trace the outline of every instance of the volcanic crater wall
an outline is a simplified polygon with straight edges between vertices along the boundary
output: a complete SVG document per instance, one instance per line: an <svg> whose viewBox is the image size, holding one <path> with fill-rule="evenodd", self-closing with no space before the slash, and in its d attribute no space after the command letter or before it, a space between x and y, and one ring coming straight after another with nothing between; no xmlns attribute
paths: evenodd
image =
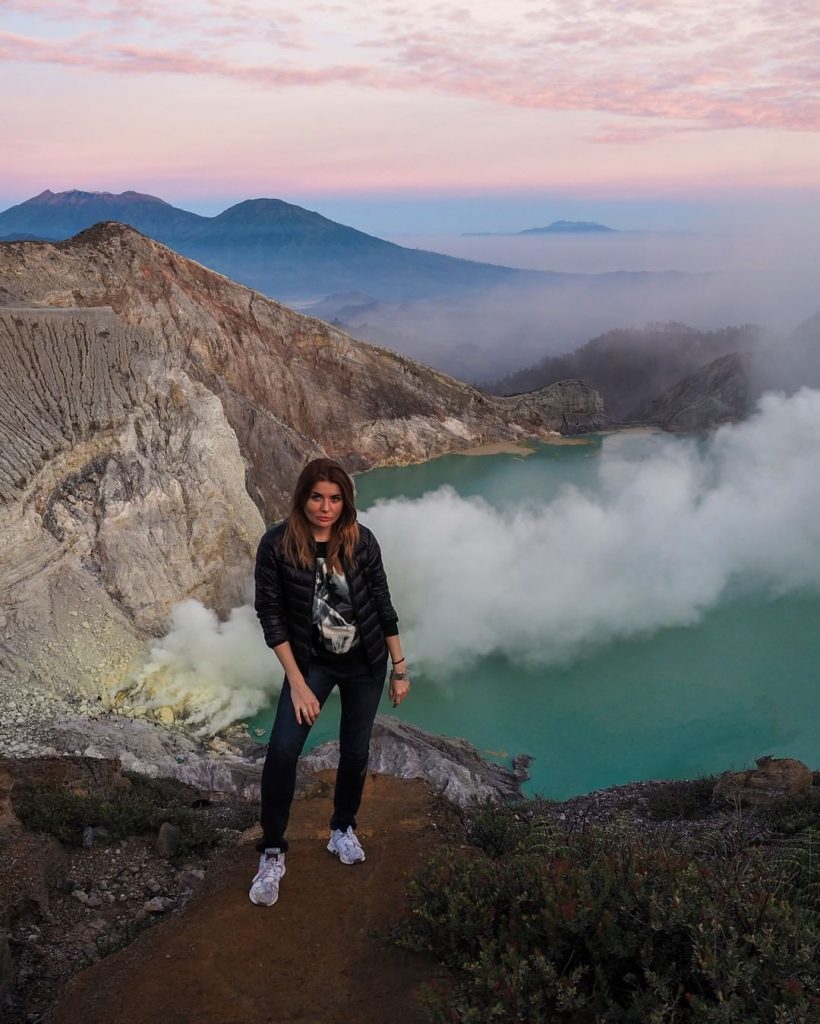
<svg viewBox="0 0 820 1024"><path fill-rule="evenodd" d="M482 442L598 425L604 418L599 396L584 385L551 389L520 399L497 399L404 357L357 341L318 320L307 318L194 263L122 225L104 223L64 243L9 243L0 245L0 561L5 586L0 608L4 629L0 653L0 673L35 684L98 691L120 678L143 652L145 638L164 632L172 604L190 596L223 614L246 599L255 545L266 523L281 515L294 478L307 458L327 452L355 471L377 464L406 463Z"/></svg>

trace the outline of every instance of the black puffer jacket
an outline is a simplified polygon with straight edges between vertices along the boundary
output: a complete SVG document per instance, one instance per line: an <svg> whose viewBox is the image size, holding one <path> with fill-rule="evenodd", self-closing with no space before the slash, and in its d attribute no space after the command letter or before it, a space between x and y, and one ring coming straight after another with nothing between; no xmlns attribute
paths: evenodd
<svg viewBox="0 0 820 1024"><path fill-rule="evenodd" d="M311 654L314 577L314 568L305 569L293 564L286 559L282 548L286 521L269 529L262 538L257 551L255 574L255 609L261 623L267 645L272 648L289 640L297 664L303 673L307 671ZM398 634L397 615L392 606L379 546L371 531L360 524L354 565L343 564L364 652L377 680L382 683L386 672L388 655L384 637Z"/></svg>

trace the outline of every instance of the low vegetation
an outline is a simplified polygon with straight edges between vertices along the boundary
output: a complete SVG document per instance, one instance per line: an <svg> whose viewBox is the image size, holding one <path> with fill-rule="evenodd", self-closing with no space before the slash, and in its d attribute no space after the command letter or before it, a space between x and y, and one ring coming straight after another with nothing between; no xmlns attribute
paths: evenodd
<svg viewBox="0 0 820 1024"><path fill-rule="evenodd" d="M246 814L241 810L233 811L229 822L223 814L213 815L206 806L190 806L179 786L167 780L154 780L135 774L126 774L127 785L117 793L105 796L75 792L65 786L48 782L28 782L14 791L14 809L17 816L32 831L48 833L67 845L81 845L86 828L93 828L97 835L112 839L120 839L157 832L162 822L170 822L179 828L178 855L205 851L220 844L227 827L242 829L251 824L254 816L250 807Z"/></svg>
<svg viewBox="0 0 820 1024"><path fill-rule="evenodd" d="M569 830L525 804L516 808L480 807L469 818L465 843L442 850L411 887L408 912L395 935L400 946L432 954L453 973L455 989L428 995L433 1021L467 1024L532 1024L562 1021L595 1024L808 1024L820 1021L820 832L815 795L778 812L766 811L768 826L784 821L788 827L765 844L760 841L762 821L740 819L727 831L684 829L676 839L668 829L643 829L623 823ZM681 817L698 818L704 784L691 793L675 792Z"/></svg>
<svg viewBox="0 0 820 1024"><path fill-rule="evenodd" d="M676 780L667 782L653 789L649 794L647 800L648 817L654 821L679 821L683 820L694 821L701 820L713 813L712 794L716 781L715 777L705 777L693 780Z"/></svg>

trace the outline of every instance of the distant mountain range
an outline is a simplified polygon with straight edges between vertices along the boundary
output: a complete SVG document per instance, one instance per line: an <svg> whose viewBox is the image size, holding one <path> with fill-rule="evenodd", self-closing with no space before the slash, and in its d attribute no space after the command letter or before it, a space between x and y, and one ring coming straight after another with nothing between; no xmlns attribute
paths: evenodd
<svg viewBox="0 0 820 1024"><path fill-rule="evenodd" d="M517 232L472 232L464 233L463 237L502 237L534 235L563 234L582 234L617 233L616 229L594 222L561 220L557 220L544 227L537 227L521 230Z"/></svg>
<svg viewBox="0 0 820 1024"><path fill-rule="evenodd" d="M211 218L180 209L158 198L133 191L121 193L72 191L57 193L48 190L0 214L0 238L65 240L102 221L124 223L211 269L323 320L333 321L358 338L390 348L467 380L494 380L542 358L546 351L564 350L615 324L634 322L635 317L684 318L703 293L704 275L662 272L563 273L510 268L404 247L339 224L319 214L277 199L248 199Z"/></svg>
<svg viewBox="0 0 820 1024"><path fill-rule="evenodd" d="M246 200L211 218L177 208L153 196L130 191L121 194L75 191L56 193L48 190L0 213L0 240L64 240L100 221L120 221L221 273L274 297L292 302L316 300L329 293L364 290L380 299L400 300L482 292L489 287L540 285L572 279L572 275L512 269L399 246L327 219L319 214L277 199Z"/></svg>

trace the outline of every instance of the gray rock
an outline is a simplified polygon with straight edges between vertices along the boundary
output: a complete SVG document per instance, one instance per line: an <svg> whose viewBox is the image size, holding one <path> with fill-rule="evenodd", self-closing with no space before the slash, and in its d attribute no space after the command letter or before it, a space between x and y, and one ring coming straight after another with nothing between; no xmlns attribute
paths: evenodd
<svg viewBox="0 0 820 1024"><path fill-rule="evenodd" d="M768 756L757 759L757 769L739 772L727 772L720 776L713 790L713 802L732 805L755 806L785 797L797 795L808 790L812 784L812 772L803 762L790 758L776 758Z"/></svg>
<svg viewBox="0 0 820 1024"><path fill-rule="evenodd" d="M161 824L157 837L155 847L157 854L162 857L168 858L174 855L177 851L179 847L181 836L180 829L172 823L166 821Z"/></svg>
<svg viewBox="0 0 820 1024"><path fill-rule="evenodd" d="M377 716L373 728L370 752L370 770L405 778L423 778L452 802L466 807L475 799L490 799L500 801L513 801L522 798L519 779L509 769L485 761L474 746L465 740L435 735L388 716ZM302 760L306 769L314 771L338 766L338 742L332 741L315 748Z"/></svg>
<svg viewBox="0 0 820 1024"><path fill-rule="evenodd" d="M177 877L177 885L181 892L190 892L205 878L205 870L187 868L180 872Z"/></svg>
<svg viewBox="0 0 820 1024"><path fill-rule="evenodd" d="M83 890L75 889L71 892L71 896L78 902L84 905L88 904L89 900L88 894Z"/></svg>
<svg viewBox="0 0 820 1024"><path fill-rule="evenodd" d="M176 900L169 897L161 896L155 896L143 904L143 910L151 914L160 914L165 913L176 908L177 904Z"/></svg>
<svg viewBox="0 0 820 1024"><path fill-rule="evenodd" d="M172 778L186 784L198 793L230 793L255 802L258 798L262 767L261 761L247 759L228 751L216 756L199 741L179 729L171 729L151 720L114 716L96 719L81 715L65 715L56 719L48 728L49 741L60 751L72 750L78 736L93 736L95 745L106 757L119 760L122 768L152 777ZM179 753L185 753L184 763L176 760ZM257 748L261 757L263 749Z"/></svg>

